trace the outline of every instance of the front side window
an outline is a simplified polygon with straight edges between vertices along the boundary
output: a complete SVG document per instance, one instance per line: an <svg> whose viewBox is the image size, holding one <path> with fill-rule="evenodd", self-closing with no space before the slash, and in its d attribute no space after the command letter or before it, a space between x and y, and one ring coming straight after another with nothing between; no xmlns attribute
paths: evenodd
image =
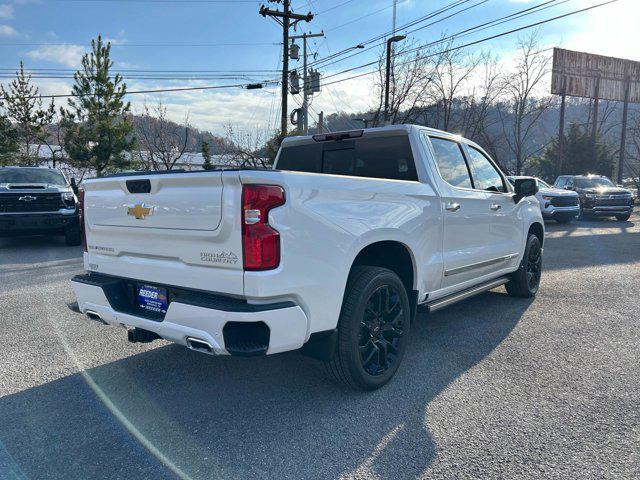
<svg viewBox="0 0 640 480"><path fill-rule="evenodd" d="M485 190L493 192L505 192L505 186L502 177L496 168L485 155L473 147L469 146L467 150L469 154L469 164L475 189L481 190Z"/></svg>
<svg viewBox="0 0 640 480"><path fill-rule="evenodd" d="M454 141L436 137L429 137L434 151L436 163L442 177L446 182L455 187L469 188L473 188L468 168L463 155L459 144Z"/></svg>

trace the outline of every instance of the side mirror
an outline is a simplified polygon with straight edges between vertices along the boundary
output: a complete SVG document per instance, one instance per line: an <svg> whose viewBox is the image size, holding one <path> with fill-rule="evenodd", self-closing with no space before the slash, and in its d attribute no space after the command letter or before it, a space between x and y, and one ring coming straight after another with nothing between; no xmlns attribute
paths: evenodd
<svg viewBox="0 0 640 480"><path fill-rule="evenodd" d="M535 195L539 190L537 182L535 178L531 177L522 177L514 180L514 185L515 195L514 199L517 204L521 199L526 197Z"/></svg>
<svg viewBox="0 0 640 480"><path fill-rule="evenodd" d="M572 187L569 185L565 185L563 188L566 190L572 190Z"/></svg>
<svg viewBox="0 0 640 480"><path fill-rule="evenodd" d="M75 177L72 177L70 180L70 185L73 191L77 196L78 193L78 188L77 183Z"/></svg>

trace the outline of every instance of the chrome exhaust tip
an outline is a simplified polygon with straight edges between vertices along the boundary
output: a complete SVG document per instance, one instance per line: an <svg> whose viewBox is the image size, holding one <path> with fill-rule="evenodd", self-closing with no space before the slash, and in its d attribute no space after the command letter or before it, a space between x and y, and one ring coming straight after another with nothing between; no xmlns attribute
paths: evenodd
<svg viewBox="0 0 640 480"><path fill-rule="evenodd" d="M97 312L90 310L86 310L85 312L85 316L89 319L95 321L97 321L105 325L108 323L104 321Z"/></svg>
<svg viewBox="0 0 640 480"><path fill-rule="evenodd" d="M187 337L186 342L189 349L203 353L214 355L213 347L207 342L201 339L196 338L192 337Z"/></svg>

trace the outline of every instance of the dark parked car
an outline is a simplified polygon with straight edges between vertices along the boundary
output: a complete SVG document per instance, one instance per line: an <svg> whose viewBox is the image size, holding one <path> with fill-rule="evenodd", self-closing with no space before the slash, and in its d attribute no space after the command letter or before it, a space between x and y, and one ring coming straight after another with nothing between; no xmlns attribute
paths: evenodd
<svg viewBox="0 0 640 480"><path fill-rule="evenodd" d="M60 171L51 168L29 167L0 167L0 236L40 235L64 235L67 245L80 245L81 241L78 202L74 191L76 182L69 183Z"/></svg>
<svg viewBox="0 0 640 480"><path fill-rule="evenodd" d="M574 191L578 193L580 200L580 211L579 218L582 219L589 216L614 216L621 221L625 221L629 219L633 209L633 198L630 190L616 186L610 179L604 176L594 175L562 175L557 178L554 184L555 187Z"/></svg>

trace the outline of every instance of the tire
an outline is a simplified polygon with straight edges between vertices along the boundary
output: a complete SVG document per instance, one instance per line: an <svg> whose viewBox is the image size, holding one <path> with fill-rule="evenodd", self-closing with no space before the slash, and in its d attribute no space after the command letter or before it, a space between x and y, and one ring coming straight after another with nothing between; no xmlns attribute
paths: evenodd
<svg viewBox="0 0 640 480"><path fill-rule="evenodd" d="M82 241L82 237L81 232L79 228L70 228L65 231L65 242L67 246L77 246L81 245Z"/></svg>
<svg viewBox="0 0 640 480"><path fill-rule="evenodd" d="M575 217L556 217L555 219L557 223L564 224L570 223L573 219Z"/></svg>
<svg viewBox="0 0 640 480"><path fill-rule="evenodd" d="M631 213L626 213L628 214L616 215L615 216L618 221L628 221L631 215L629 214Z"/></svg>
<svg viewBox="0 0 640 480"><path fill-rule="evenodd" d="M336 380L354 389L367 390L374 390L386 384L396 372L404 355L410 331L410 303L403 283L395 273L385 268L366 266L355 266L349 276L338 325L338 338L337 347L332 359L327 362L327 370Z"/></svg>
<svg viewBox="0 0 640 480"><path fill-rule="evenodd" d="M539 288L540 281L542 270L542 250L540 242L537 236L529 233L524 254L518 270L511 274L509 282L505 285L507 292L510 296L524 298L531 298L535 296Z"/></svg>

